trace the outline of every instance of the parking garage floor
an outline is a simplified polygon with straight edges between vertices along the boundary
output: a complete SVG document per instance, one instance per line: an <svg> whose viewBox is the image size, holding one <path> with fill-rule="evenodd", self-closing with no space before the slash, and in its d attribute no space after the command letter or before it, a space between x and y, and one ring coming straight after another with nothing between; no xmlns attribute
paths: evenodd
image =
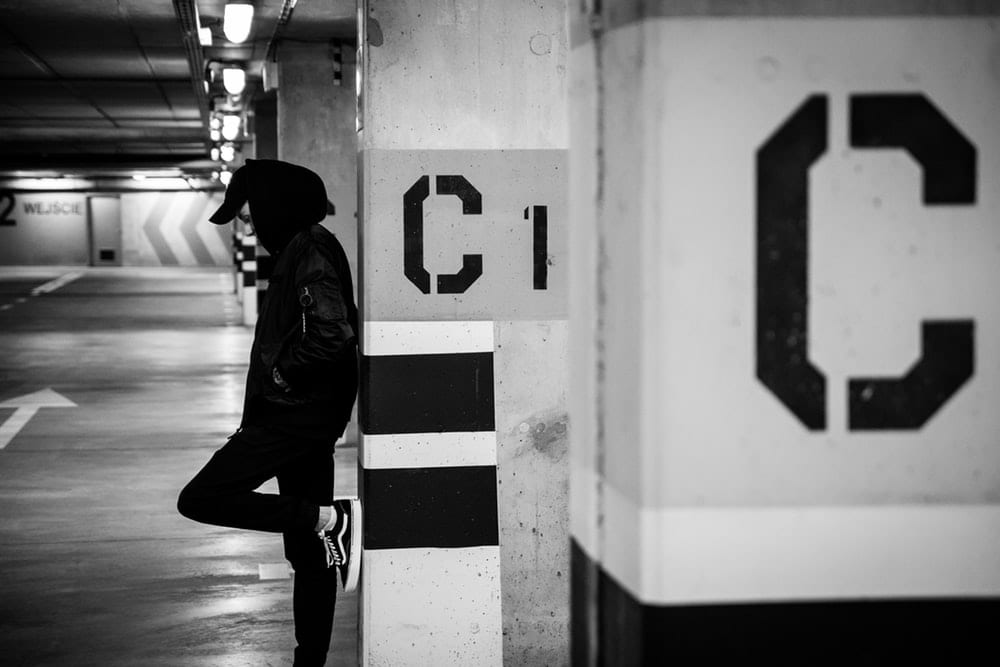
<svg viewBox="0 0 1000 667"><path fill-rule="evenodd" d="M111 666L244 667L290 665L294 643L291 619L291 580L283 559L280 536L206 526L186 520L175 512L176 493L238 425L251 333L241 323L229 270L182 268L0 268L0 663L12 666ZM357 596L340 594L328 665L357 665ZM350 437L338 446L336 492L356 493L356 440ZM263 490L277 490L272 481Z"/></svg>

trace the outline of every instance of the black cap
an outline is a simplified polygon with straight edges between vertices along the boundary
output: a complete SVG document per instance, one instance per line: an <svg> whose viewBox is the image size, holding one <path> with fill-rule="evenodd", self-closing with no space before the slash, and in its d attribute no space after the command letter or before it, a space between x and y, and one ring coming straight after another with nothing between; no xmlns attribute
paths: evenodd
<svg viewBox="0 0 1000 667"><path fill-rule="evenodd" d="M234 172L226 190L223 204L208 218L212 223L220 225L227 224L235 218L248 199L249 193L246 164Z"/></svg>

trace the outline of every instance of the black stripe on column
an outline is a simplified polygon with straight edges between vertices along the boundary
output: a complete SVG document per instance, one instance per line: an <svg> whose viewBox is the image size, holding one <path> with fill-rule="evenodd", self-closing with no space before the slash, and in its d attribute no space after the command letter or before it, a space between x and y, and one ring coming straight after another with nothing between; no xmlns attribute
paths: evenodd
<svg viewBox="0 0 1000 667"><path fill-rule="evenodd" d="M364 549L374 549L438 547L451 548L498 545L497 475L495 466L390 469L362 469L361 492L364 503Z"/></svg>
<svg viewBox="0 0 1000 667"><path fill-rule="evenodd" d="M382 434L494 430L493 352L419 355L362 356L361 375L360 417L362 431L368 435Z"/></svg>
<svg viewBox="0 0 1000 667"><path fill-rule="evenodd" d="M1000 617L1000 598L929 598L661 606L642 604L590 559L574 540L571 544L571 641L573 665L790 665L949 665L986 664L995 661L978 657L996 654L996 619Z"/></svg>

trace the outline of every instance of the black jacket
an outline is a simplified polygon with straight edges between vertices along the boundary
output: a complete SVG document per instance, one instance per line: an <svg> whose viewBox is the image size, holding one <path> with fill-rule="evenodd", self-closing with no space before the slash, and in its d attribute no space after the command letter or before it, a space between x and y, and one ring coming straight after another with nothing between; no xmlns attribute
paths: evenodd
<svg viewBox="0 0 1000 667"><path fill-rule="evenodd" d="M339 240L314 219L326 215L326 193L321 180L313 172L297 167L316 178L306 178L287 163L263 160L248 161L250 214L259 240L277 260L259 314L253 342L244 403L243 425L267 425L308 437L323 438L338 434L350 418L358 387L357 351L358 314L353 295L353 285L347 258ZM284 196L294 188L295 197Z"/></svg>

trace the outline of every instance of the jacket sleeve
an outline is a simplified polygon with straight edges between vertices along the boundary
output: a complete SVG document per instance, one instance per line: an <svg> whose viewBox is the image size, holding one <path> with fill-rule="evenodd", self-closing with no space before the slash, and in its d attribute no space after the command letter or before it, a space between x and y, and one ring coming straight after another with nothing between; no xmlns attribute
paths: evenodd
<svg viewBox="0 0 1000 667"><path fill-rule="evenodd" d="M313 246L306 250L295 271L295 287L300 315L300 324L280 352L275 362L277 376L273 378L276 383L284 382L286 391L329 380L329 374L356 344L356 333L350 324L346 302L342 292L342 283L333 265Z"/></svg>

